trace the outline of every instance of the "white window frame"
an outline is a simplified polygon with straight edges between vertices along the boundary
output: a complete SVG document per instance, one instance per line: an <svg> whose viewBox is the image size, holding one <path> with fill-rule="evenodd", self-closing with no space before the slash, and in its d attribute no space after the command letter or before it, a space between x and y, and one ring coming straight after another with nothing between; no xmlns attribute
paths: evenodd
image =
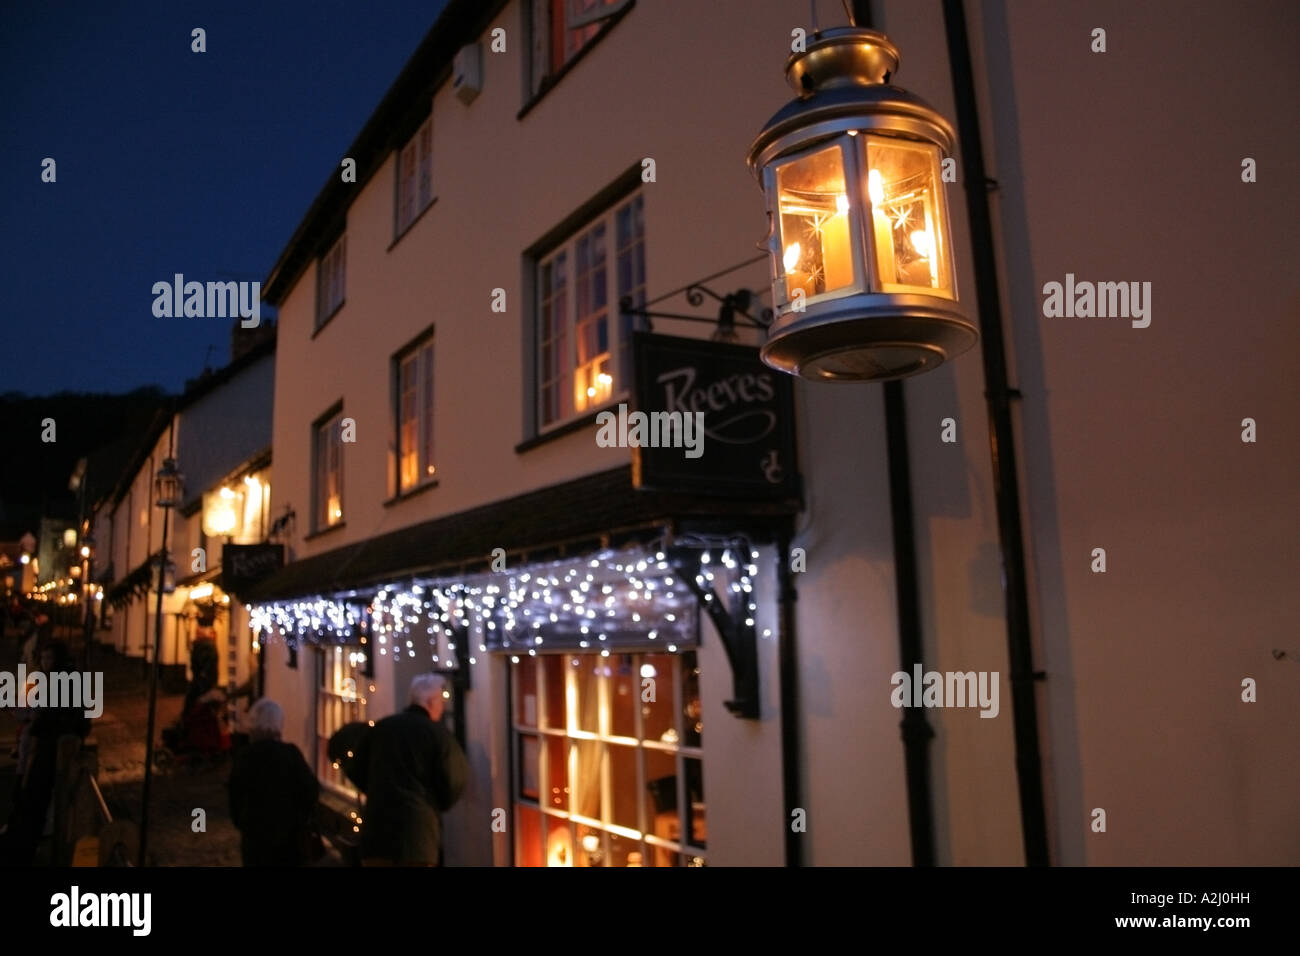
<svg viewBox="0 0 1300 956"><path fill-rule="evenodd" d="M343 773L341 768L328 759L327 749L330 736L347 723L366 720L367 706L366 691L370 678L366 676L364 661L350 658L366 653L366 646L359 644L323 645L316 648L315 711L315 766L317 778L323 787L339 795L359 800L360 794ZM349 690L344 682L351 679L352 686ZM326 676L331 678L327 687ZM331 714L339 719L330 719Z"/></svg>
<svg viewBox="0 0 1300 956"><path fill-rule="evenodd" d="M406 494L436 480L436 469L434 457L434 398L436 350L433 335L426 335L395 356L393 362L394 379L397 467L397 495ZM408 425L413 432L415 460L415 480L408 482L405 475ZM407 390L405 377L408 367L412 370L411 388ZM413 414L408 417L406 413L409 390Z"/></svg>
<svg viewBox="0 0 1300 956"><path fill-rule="evenodd" d="M312 479L313 501L312 525L314 531L323 531L344 523L344 465L341 432L343 412L341 407L326 419L318 420L313 426L312 453ZM328 514L326 481L322 481L333 469L337 469L338 516ZM332 452L334 458L333 467L328 459Z"/></svg>
<svg viewBox="0 0 1300 956"><path fill-rule="evenodd" d="M703 744L687 744L682 704L683 670L689 658L698 667L698 650L688 655L674 654L671 680L658 683L663 705L674 709L673 740L647 738L640 707L635 707L633 737L614 735L611 724L612 677L605 675L594 681L599 700L597 710L598 728L595 732L578 728L572 706L577 697L576 677L570 663L576 660L583 664L602 659L599 655L562 653L565 688L565 727L551 727L546 723L547 673L541 655L511 658L511 667L534 666L536 699L532 724L515 711L514 692L509 703L511 713L510 758L514 763L515 790L510 795L516 834L511 846L516 865L524 858L519 810L526 809L539 813L543 866L547 865L547 841L550 827L569 828L571 847L577 849L577 825L600 834L604 859L611 859L611 835L641 844L642 866L649 865L648 855L659 851L678 858L679 865L706 865L709 850L694 843L689 828L693 820L687 813L687 761L697 761L703 771ZM673 758L676 770L676 838L657 836L647 784L649 774L647 757L650 752ZM624 753L635 753L638 827L632 828L611 821L613 781L610 746L624 748ZM585 816L579 812L578 782L571 777L574 745L596 744L602 753L598 766L601 811L598 817ZM560 739L570 765L564 772L569 792L559 808L546 799L550 781L548 737ZM524 740L536 741L538 799L522 796L524 767L520 764ZM646 654L663 655L651 647L624 652L632 656L634 672L639 673ZM708 785L703 792L707 844Z"/></svg>
<svg viewBox="0 0 1300 956"><path fill-rule="evenodd" d="M316 327L320 328L342 307L346 299L346 233L344 233L319 260L318 267Z"/></svg>
<svg viewBox="0 0 1300 956"><path fill-rule="evenodd" d="M432 187L432 114L430 114L408 141L396 153L395 238L403 235L432 203L434 199Z"/></svg>
<svg viewBox="0 0 1300 956"><path fill-rule="evenodd" d="M551 0L531 0L529 27L532 33L531 40L531 94L537 95L551 78L559 72L585 48L586 43L571 53L567 52L569 32L602 23L623 12L633 4L636 0L604 0L584 9L584 0L564 0L564 23L557 26L561 31L565 53L560 63L552 62L552 36L557 27L551 16L552 6Z"/></svg>
<svg viewBox="0 0 1300 956"><path fill-rule="evenodd" d="M544 434L627 398L631 389L630 333L634 323L620 313L619 304L624 295L631 295L638 305L644 303L645 269L644 191L635 190L593 217L537 259L533 342L536 383L533 402L537 434ZM581 277L578 272L578 247L583 240L593 236L603 226L604 304L579 316L579 280L594 274L590 267ZM579 329L600 320L606 323L606 350L589 354L584 362L578 362ZM620 212L639 203L642 229L628 245L619 248L617 226ZM561 313L549 339L543 341L543 314L558 304ZM548 419L547 388L571 389L567 401L561 393L554 418ZM620 256L626 254L634 257L633 283L625 288L621 280ZM542 275L563 262L563 285L552 284L549 294ZM548 344L561 352L561 362L552 375L545 362ZM599 375L610 375L611 381L605 384ZM587 389L595 389L595 395L580 395ZM585 389L578 383L582 372ZM602 391L601 384L609 385L607 393Z"/></svg>

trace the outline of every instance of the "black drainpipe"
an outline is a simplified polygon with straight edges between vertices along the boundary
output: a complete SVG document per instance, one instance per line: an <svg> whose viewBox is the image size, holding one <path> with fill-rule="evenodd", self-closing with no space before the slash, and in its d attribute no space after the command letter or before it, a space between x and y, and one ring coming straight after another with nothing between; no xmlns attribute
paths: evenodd
<svg viewBox="0 0 1300 956"><path fill-rule="evenodd" d="M802 867L803 834L793 830L794 811L801 807L800 784L799 703L794 602L798 599L790 563L791 532L784 523L778 535L777 552L777 579L780 622L779 643L779 663L781 710L783 803L785 810L784 828L785 842L785 866Z"/></svg>
<svg viewBox="0 0 1300 956"><path fill-rule="evenodd" d="M897 380L884 383L884 394L889 484L901 669L910 676L915 665L923 663L909 456L903 384ZM913 866L934 866L934 832L928 748L934 733L921 707L903 707L901 730L904 747Z"/></svg>
<svg viewBox="0 0 1300 956"><path fill-rule="evenodd" d="M976 292L989 424L989 433L1003 570L1018 785L1025 859L1028 866L1048 866L1049 857L1034 681L1043 676L1033 668L1026 579L1026 567L1010 402L1021 394L1008 387L1005 352L991 221L970 50L963 0L943 0L944 21L953 86L976 283Z"/></svg>
<svg viewBox="0 0 1300 956"><path fill-rule="evenodd" d="M914 524L903 382L897 380L883 383L887 452L901 671L911 676L915 664L923 664ZM911 848L914 867L935 865L933 808L928 749L934 734L923 708L904 707L900 726L904 747ZM868 0L853 0L854 23L859 27L874 28Z"/></svg>

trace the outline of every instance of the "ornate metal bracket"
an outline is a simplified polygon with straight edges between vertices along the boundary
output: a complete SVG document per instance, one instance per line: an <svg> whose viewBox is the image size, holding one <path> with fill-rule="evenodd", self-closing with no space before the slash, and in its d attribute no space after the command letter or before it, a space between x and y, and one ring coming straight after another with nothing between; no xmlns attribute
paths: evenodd
<svg viewBox="0 0 1300 956"><path fill-rule="evenodd" d="M715 339L732 341L736 336L736 327L738 320L758 329L768 329L773 319L773 309L767 308L755 309L757 294L748 289L743 288L731 293L721 295L701 283L695 283L678 292L684 294L689 304L696 307L702 306L707 296L718 303L718 312L716 318L635 308L632 296L624 296L619 303L621 312L644 320L647 332L653 329L651 319L660 318L716 324Z"/></svg>
<svg viewBox="0 0 1300 956"><path fill-rule="evenodd" d="M700 554L703 549L678 546L667 549L668 560L683 583L690 588L718 631L733 673L733 699L723 703L736 718L758 719L760 715L759 678L756 629L746 608L747 595L729 591L724 603L711 585L703 586L696 579L701 567Z"/></svg>

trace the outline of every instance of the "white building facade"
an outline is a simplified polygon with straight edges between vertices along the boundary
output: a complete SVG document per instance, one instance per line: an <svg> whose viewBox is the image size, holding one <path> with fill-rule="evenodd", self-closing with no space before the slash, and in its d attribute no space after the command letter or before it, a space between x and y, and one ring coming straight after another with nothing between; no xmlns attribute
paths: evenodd
<svg viewBox="0 0 1300 956"><path fill-rule="evenodd" d="M808 7L779 0L719 4L451 2L330 179L263 286L278 311L270 514L284 516L288 564L250 592L266 685L345 822L365 812L327 747L334 729L399 711L413 673L445 670L474 776L444 827L450 865L909 865L916 814L891 678L902 666L881 387L793 384L798 486L784 497L636 488L632 451L599 443L596 413L636 401L635 335L652 311L714 316L672 293L702 281L714 291L767 293L771 267L754 253L768 226L744 153L765 120L790 97L781 70ZM1300 856L1300 760L1267 744L1300 730L1300 709L1272 650L1295 615L1296 546L1278 514L1295 514L1294 386L1282 359L1297 333L1270 320L1294 313L1282 185L1240 181L1241 159L1284 156L1295 136L1192 61L1207 37L1238 44L1271 76L1296 74L1265 4L1215 22L1106 4L1081 13L1006 3L966 4L994 218L997 275L1012 383L1035 670L1035 712L1050 861L1065 864L1279 864ZM977 350L905 384L924 669L1000 675L998 708L929 708L927 823L938 864L1019 865L1026 861L999 535L981 360ZM899 83L956 119L942 9L889 1L873 5L874 21L903 51ZM1152 323L1045 316L1044 284L1076 278L1151 281ZM974 321L975 286L964 182L947 185L959 301ZM1253 282L1253 307L1225 336L1226 275ZM655 334L706 340L712 326L651 316ZM1166 91L1133 50L1189 66ZM1236 217L1250 219L1251 250L1208 240ZM682 572L721 599L744 594L720 625ZM1111 52L1091 52L1095 26L1108 27ZM619 632L596 629L592 592ZM1242 441L1244 418L1261 423L1258 442ZM1211 143L1200 132L1207 112L1219 128Z"/></svg>

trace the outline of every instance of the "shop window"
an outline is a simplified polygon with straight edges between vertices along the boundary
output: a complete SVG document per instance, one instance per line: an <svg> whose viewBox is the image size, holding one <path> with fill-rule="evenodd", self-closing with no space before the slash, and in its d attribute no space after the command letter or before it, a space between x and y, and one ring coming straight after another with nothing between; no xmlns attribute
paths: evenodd
<svg viewBox="0 0 1300 956"><path fill-rule="evenodd" d="M658 866L705 865L707 858L707 826L702 764L702 728L697 654L687 653L551 654L512 657L514 759L516 763L514 804L516 864L527 866Z"/></svg>
<svg viewBox="0 0 1300 956"><path fill-rule="evenodd" d="M365 672L365 649L362 644L326 646L317 649L318 677L316 716L316 770L322 785L338 793L356 799L360 795L338 766L331 761L327 751L329 738L345 724L367 720L366 696L370 687Z"/></svg>

